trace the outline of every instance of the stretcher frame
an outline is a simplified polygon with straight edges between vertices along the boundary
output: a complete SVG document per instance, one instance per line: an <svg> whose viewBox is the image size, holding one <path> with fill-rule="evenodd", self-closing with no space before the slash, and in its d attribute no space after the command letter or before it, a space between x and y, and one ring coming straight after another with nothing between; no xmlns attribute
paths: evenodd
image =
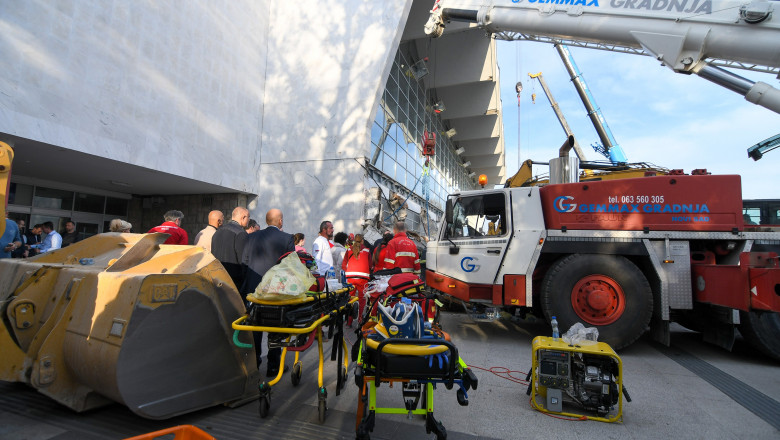
<svg viewBox="0 0 780 440"><path fill-rule="evenodd" d="M278 383L283 375L287 352L292 350L295 354L291 378L293 386L299 385L302 372L302 364L299 358L301 352L309 348L316 337L318 349L318 418L320 422L324 422L327 409L327 391L324 385L323 375L324 365L322 326L326 324L330 324L337 327L336 334L338 340L333 343L332 360L336 359L337 353L342 359L343 364L337 375L337 396L346 383L347 373L349 365L349 357L345 355L350 351L343 336L343 326L344 318L358 298L349 296L355 286L349 286L332 292L323 292L300 299L273 301L258 299L248 295L247 300L252 303L259 306L292 306L301 305L323 299L333 295L344 296L346 301L341 305L316 319L308 325L296 327L257 326L244 324L249 318L249 312L232 323L235 344L241 346L249 345L238 341L239 331L262 332L279 334L288 335L283 339L281 356L277 375L268 382L261 382L258 387L259 391L259 413L261 418L267 417L270 409L271 393L272 387ZM298 338L302 335L308 335L305 343L301 345L289 345L293 342L293 337Z"/></svg>
<svg viewBox="0 0 780 440"><path fill-rule="evenodd" d="M447 436L445 426L434 417L434 397L433 392L437 384L443 384L449 390L455 385L459 386L457 393L458 403L463 406L468 405L468 388L477 388L478 380L468 366L459 356L455 345L444 339L414 339L390 338L379 342L365 337L361 342L358 359L356 363L355 382L360 389L356 415L356 439L361 440L369 440L374 427L376 414L395 414L424 415L426 434L435 433L437 440L445 440ZM396 372L389 367L385 354L418 357L434 356L449 351L450 355L445 370L433 375L430 370L413 372L406 371ZM381 407L376 404L377 388L383 383L392 386L397 383L402 384L405 407ZM369 364L365 355L367 348L376 351L378 361L376 365ZM418 408L419 399L421 395L425 397L422 407ZM418 390L407 391L411 385L419 386ZM407 401L406 397L416 397Z"/></svg>

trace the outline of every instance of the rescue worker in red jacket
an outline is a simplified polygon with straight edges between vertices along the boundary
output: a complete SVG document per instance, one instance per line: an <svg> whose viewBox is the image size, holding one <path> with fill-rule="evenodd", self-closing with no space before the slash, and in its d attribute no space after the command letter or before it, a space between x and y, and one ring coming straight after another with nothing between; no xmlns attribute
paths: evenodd
<svg viewBox="0 0 780 440"><path fill-rule="evenodd" d="M386 249L389 242L393 237L393 233L386 231L383 235L382 239L378 240L374 245L373 251L371 251L372 259L371 269L373 273L384 269L385 267L384 259L386 255Z"/></svg>
<svg viewBox="0 0 780 440"><path fill-rule="evenodd" d="M344 271L347 282L355 286L355 294L358 298L359 311L358 316L362 317L363 311L366 301L364 294L364 289L370 277L370 265L371 259L369 250L363 244L363 236L360 234L356 234L352 245L347 251L343 258L342 269ZM351 315L348 319L347 324L351 326L352 320Z"/></svg>
<svg viewBox="0 0 780 440"><path fill-rule="evenodd" d="M386 254L384 260L384 269L400 268L402 272L413 272L420 275L420 260L417 248L413 241L409 239L406 233L406 227L404 221L400 221L395 223L393 230L394 234L393 239L388 243Z"/></svg>
<svg viewBox="0 0 780 440"><path fill-rule="evenodd" d="M146 233L154 233L156 232L169 234L170 235L163 244L188 245L188 234L181 226L184 215L181 211L175 210L171 210L165 213L164 218L165 222L151 229Z"/></svg>

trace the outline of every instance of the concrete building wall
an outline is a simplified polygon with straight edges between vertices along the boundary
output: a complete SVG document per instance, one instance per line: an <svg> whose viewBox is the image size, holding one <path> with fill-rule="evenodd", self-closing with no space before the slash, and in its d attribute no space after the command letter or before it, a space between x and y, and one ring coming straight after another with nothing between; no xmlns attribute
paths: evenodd
<svg viewBox="0 0 780 440"><path fill-rule="evenodd" d="M246 204L254 218L262 222L267 209L279 206L285 214L285 230L314 236L322 219L333 220L337 230L356 231L362 228L370 186L364 161L371 148L370 130L412 7L427 8L412 0L369 2L354 0L287 2L244 0L214 0L209 2L88 0L0 0L0 56L7 62L0 74L0 133L43 145L42 151L91 155L120 168L136 166L127 176L147 181L180 176L176 191L152 188L133 195L129 217L138 232L156 224L167 209L182 209L191 236L205 225L205 215L212 209L222 209L228 217L233 206ZM491 76L481 58L474 81ZM18 175L36 179L48 177L31 167ZM219 186L215 188L188 189L188 180ZM484 42L466 42L481 54L490 51ZM128 195L138 186L124 183ZM116 185L108 175L95 178ZM446 46L458 53L456 41Z"/></svg>
<svg viewBox="0 0 780 440"><path fill-rule="evenodd" d="M370 127L406 22L412 0L369 2L358 0L327 0L318 2L306 2L306 8L299 2L273 2L270 9L262 141L253 165L259 182L258 198L249 204L252 215L259 218L271 207L281 207L285 215L285 231L304 232L309 247L323 218L333 221L336 231L358 231L361 226L365 202L365 170L362 163L370 144Z"/></svg>
<svg viewBox="0 0 780 440"><path fill-rule="evenodd" d="M213 0L208 2L75 0L39 1L0 0L0 59L4 60L0 83L0 132L181 176L189 177L244 192L257 193L258 180L251 178L254 157L260 143L270 1Z"/></svg>
<svg viewBox="0 0 780 440"><path fill-rule="evenodd" d="M163 216L168 210L175 209L182 211L185 216L182 223L182 228L188 232L190 244L194 244L195 237L199 231L208 225L208 214L213 210L223 211L226 222L231 218L232 210L238 206L246 207L248 195L236 193L222 194L167 195L161 196L135 197L131 198L129 213L127 220L133 225L133 232L144 233L153 227L161 224L164 220ZM264 217L256 220L262 225L264 224Z"/></svg>

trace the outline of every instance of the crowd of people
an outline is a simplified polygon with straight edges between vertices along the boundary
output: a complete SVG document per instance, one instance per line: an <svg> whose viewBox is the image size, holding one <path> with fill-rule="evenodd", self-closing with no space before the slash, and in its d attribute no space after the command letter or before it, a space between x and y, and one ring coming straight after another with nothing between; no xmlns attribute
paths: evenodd
<svg viewBox="0 0 780 440"><path fill-rule="evenodd" d="M319 230L308 252L304 232L292 234L283 231L283 215L280 209L271 209L266 213L265 228L261 228L246 208L236 207L226 223L223 212L215 210L208 213L208 225L195 235L194 244L213 254L222 264L238 290L244 298L255 290L268 270L289 252L305 252L313 257L321 274L335 273L339 280L354 285L361 312L365 305L363 291L373 272L396 268L404 272L420 273L420 259L416 245L407 235L405 222L396 222L392 232L386 231L382 238L369 244L360 233L334 232L333 222L327 220L320 223ZM6 218L6 230L0 242L0 258L14 257L28 257L70 245L79 239L74 221L67 221L62 235L54 230L53 222L43 222L26 231L24 219L16 222ZM181 226L185 214L177 210L170 210L163 215L163 223L150 229L148 233L160 232L169 235L163 244L184 245L189 244L189 235ZM281 349L270 349L267 355L267 375L272 378L277 374L281 353ZM131 232L132 224L120 219L113 219L109 225L110 232ZM262 347L263 332L253 332L256 347ZM258 368L262 362L261 353L257 350Z"/></svg>
<svg viewBox="0 0 780 440"><path fill-rule="evenodd" d="M395 223L392 234L389 230L376 243L368 243L361 234L341 232L335 233L333 223L327 220L320 223L318 232L308 250L306 246L306 235L302 232L291 234L283 230L284 220L282 210L272 209L266 213L265 227L261 228L246 208L236 207L226 223L222 211L209 212L207 226L197 233L194 244L212 253L222 264L238 290L244 298L255 290L268 270L278 262L280 258L291 252L303 252L311 255L316 262L321 274L335 272L340 280L355 286L355 294L358 298L361 311L365 306L363 291L373 272L388 269L398 268L403 272L420 272L420 258L415 243L407 237L405 224L401 222ZM170 233L167 244L186 244L186 232L181 227L181 211L170 211L164 215L165 222L149 231ZM281 352L279 348L269 349L266 358L268 364L266 373L269 378L277 375ZM262 347L263 333L253 332L256 347ZM263 360L259 349L257 355L258 368Z"/></svg>
<svg viewBox="0 0 780 440"><path fill-rule="evenodd" d="M67 220L64 224L64 229L58 233L52 221L48 221L35 225L28 229L26 220L22 219L15 221L5 218L6 228L4 233L0 238L0 258L26 258L63 248L77 242L81 239L75 221ZM131 232L132 225L124 220L114 218L109 225L110 232ZM188 244L184 242L179 244Z"/></svg>

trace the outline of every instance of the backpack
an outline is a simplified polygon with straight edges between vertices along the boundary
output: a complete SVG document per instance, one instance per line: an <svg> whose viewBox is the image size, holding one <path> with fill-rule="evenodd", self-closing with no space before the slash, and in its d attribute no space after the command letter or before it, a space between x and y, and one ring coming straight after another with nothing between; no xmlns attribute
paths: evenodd
<svg viewBox="0 0 780 440"><path fill-rule="evenodd" d="M425 285L421 279L415 273L400 273L392 276L388 281L388 286L385 293L390 296L401 294L405 296L421 293L424 289Z"/></svg>

